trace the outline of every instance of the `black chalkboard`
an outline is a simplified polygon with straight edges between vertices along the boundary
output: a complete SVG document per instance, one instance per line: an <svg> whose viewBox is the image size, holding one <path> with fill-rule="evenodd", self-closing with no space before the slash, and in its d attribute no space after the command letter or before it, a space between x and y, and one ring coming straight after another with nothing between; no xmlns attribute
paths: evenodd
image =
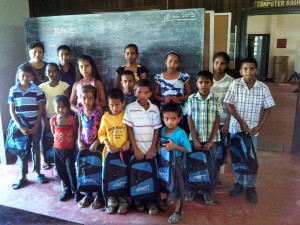
<svg viewBox="0 0 300 225"><path fill-rule="evenodd" d="M82 54L90 54L95 60L107 90L113 87L116 68L125 64L123 54L125 46L130 43L136 44L139 48L140 54L138 62L148 68L149 72L149 77L152 81L155 74L166 70L164 63L166 53L171 50L178 51L181 55L181 65L179 70L190 74L192 78L192 84L195 88L193 77L203 68L204 18L204 9L185 9L181 10L141 11L129 12L63 16L43 17L25 19L25 30L26 44L34 40L39 40L45 42L45 53L44 60L47 62L58 62L56 51L57 47L62 44L66 44L71 47L73 55L72 61L76 66L76 59Z"/></svg>

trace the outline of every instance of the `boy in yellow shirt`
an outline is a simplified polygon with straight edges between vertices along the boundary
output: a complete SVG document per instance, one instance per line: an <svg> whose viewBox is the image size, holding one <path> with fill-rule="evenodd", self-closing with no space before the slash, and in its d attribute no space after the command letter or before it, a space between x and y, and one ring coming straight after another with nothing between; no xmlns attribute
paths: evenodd
<svg viewBox="0 0 300 225"><path fill-rule="evenodd" d="M123 108L125 104L123 92L120 89L114 88L109 91L108 96L108 104L110 111L104 114L101 120L100 129L99 127L98 135L100 142L105 144L102 157L103 161L105 156L108 152L113 153L117 152L119 148L126 152L130 148L130 143L128 137L126 124L122 122L125 111L124 112ZM121 214L126 214L129 203L129 196L120 196L116 197L104 196L108 198L107 204L106 213L112 214L117 206L119 206L118 213Z"/></svg>

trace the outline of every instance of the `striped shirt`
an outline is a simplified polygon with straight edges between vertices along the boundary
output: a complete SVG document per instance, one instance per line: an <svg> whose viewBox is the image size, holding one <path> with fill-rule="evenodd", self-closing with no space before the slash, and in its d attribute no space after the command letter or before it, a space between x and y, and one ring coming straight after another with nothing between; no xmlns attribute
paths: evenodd
<svg viewBox="0 0 300 225"><path fill-rule="evenodd" d="M45 97L43 93L39 87L32 83L25 93L20 89L20 83L19 81L16 85L11 88L9 93L8 100L8 104L13 104L15 107L15 111L18 117L19 116L23 116L30 126L33 126L36 122L37 117L39 110L38 103L43 102L45 101Z"/></svg>
<svg viewBox="0 0 300 225"><path fill-rule="evenodd" d="M192 117L198 137L200 142L207 142L211 136L213 128L217 115L221 115L223 112L222 106L220 100L217 96L212 93L210 93L204 101L202 97L198 91L197 93L190 96L187 100L183 109L184 114L188 115L188 116ZM220 135L218 130L216 137L214 138L214 142L220 141ZM190 132L189 139L192 140L192 135Z"/></svg>
<svg viewBox="0 0 300 225"><path fill-rule="evenodd" d="M138 147L144 155L146 154L150 148L153 140L154 130L158 129L162 127L160 115L160 112L157 106L153 104L148 100L150 105L148 110L146 110L136 101L127 105L124 117L122 122L133 128L134 137Z"/></svg>
<svg viewBox="0 0 300 225"><path fill-rule="evenodd" d="M268 87L263 83L257 80L256 81L252 89L249 90L245 82L243 77L238 79L234 80L229 89L225 97L224 103L227 103L234 106L236 111L239 115L247 124L250 130L257 126L259 124L261 109L269 108L275 105L275 103L272 97ZM240 123L232 116L230 120L229 131L230 133L234 133L241 132Z"/></svg>
<svg viewBox="0 0 300 225"><path fill-rule="evenodd" d="M214 81L213 85L210 90L213 93L219 97L221 101L223 109L223 114L220 115L220 125L224 125L225 124L228 113L225 103L223 103L224 99L229 88L229 87L234 80L234 78L226 74L225 75L221 80L217 81L214 78L213 82Z"/></svg>

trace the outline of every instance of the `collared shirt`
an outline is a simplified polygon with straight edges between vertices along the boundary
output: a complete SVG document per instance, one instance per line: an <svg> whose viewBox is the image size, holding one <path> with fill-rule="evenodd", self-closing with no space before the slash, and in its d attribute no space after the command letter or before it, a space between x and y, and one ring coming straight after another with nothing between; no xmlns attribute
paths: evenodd
<svg viewBox="0 0 300 225"><path fill-rule="evenodd" d="M226 107L225 103L223 103L224 99L229 88L231 84L234 80L234 78L226 74L225 75L221 80L217 81L214 78L213 82L214 81L213 85L210 90L213 93L219 97L222 104L223 110L223 114L220 115L220 125L224 125L226 121L228 115L228 111Z"/></svg>
<svg viewBox="0 0 300 225"><path fill-rule="evenodd" d="M184 114L192 117L198 137L200 142L207 142L211 136L214 124L217 116L222 114L223 112L222 106L220 100L217 96L212 93L210 93L204 101L202 97L198 91L197 93L192 95L188 98L186 102L183 110ZM218 131L216 136L214 142L220 141L220 135ZM189 139L192 140L192 136L190 132Z"/></svg>
<svg viewBox="0 0 300 225"><path fill-rule="evenodd" d="M67 83L72 87L75 82L76 75L76 71L74 65L70 63L70 66L67 72L64 71L61 65L62 64L59 64L59 68L60 74L59 80Z"/></svg>
<svg viewBox="0 0 300 225"><path fill-rule="evenodd" d="M45 101L45 97L43 93L40 88L35 85L36 84L31 83L29 88L24 93L20 88L20 83L19 81L16 85L11 88L9 94L8 99L8 103L14 105L17 116L23 116L30 126L33 126L36 122L37 117L39 110L38 103L43 102Z"/></svg>
<svg viewBox="0 0 300 225"><path fill-rule="evenodd" d="M247 124L250 130L257 126L259 124L261 109L269 108L275 105L275 103L272 97L268 87L263 83L257 80L255 82L254 86L249 90L247 85L244 80L244 78L240 78L235 80L234 80L229 89L225 97L224 102L230 104L234 106L236 111L239 115ZM241 132L240 123L232 116L230 120L229 131L230 133L234 133Z"/></svg>
<svg viewBox="0 0 300 225"><path fill-rule="evenodd" d="M147 111L139 104L138 100L128 105L127 105L124 117L122 122L133 128L134 135L138 148L143 152L141 153L146 154L150 148L152 144L153 139L154 131L162 127L160 115L160 112L157 106L153 104L148 100L150 105Z"/></svg>

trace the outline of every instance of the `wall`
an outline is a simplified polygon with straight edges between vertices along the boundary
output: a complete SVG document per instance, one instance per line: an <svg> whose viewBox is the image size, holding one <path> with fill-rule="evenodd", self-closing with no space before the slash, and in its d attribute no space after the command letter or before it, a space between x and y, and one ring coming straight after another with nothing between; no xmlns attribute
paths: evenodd
<svg viewBox="0 0 300 225"><path fill-rule="evenodd" d="M247 26L247 34L270 34L271 37L270 40L269 65L268 78L273 78L273 68L274 56L290 56L289 60L288 73L288 78L292 75L294 71L294 62L297 49L299 49L300 45L300 30L298 29L299 25L300 15L298 14L289 14L287 15L279 15L257 16L249 16ZM276 48L277 39L281 38L287 38L287 48Z"/></svg>
<svg viewBox="0 0 300 225"><path fill-rule="evenodd" d="M1 79L0 86L0 91L1 95L0 100L0 152L3 148L3 135L2 131L5 131L7 127L10 118L7 101L7 97L9 92L9 88L14 85L14 81L16 70L19 64L25 61L26 57L25 50L24 21L24 17L29 17L29 6L27 0L0 0L0 44L1 42L0 54L2 58L0 61L0 75Z"/></svg>

